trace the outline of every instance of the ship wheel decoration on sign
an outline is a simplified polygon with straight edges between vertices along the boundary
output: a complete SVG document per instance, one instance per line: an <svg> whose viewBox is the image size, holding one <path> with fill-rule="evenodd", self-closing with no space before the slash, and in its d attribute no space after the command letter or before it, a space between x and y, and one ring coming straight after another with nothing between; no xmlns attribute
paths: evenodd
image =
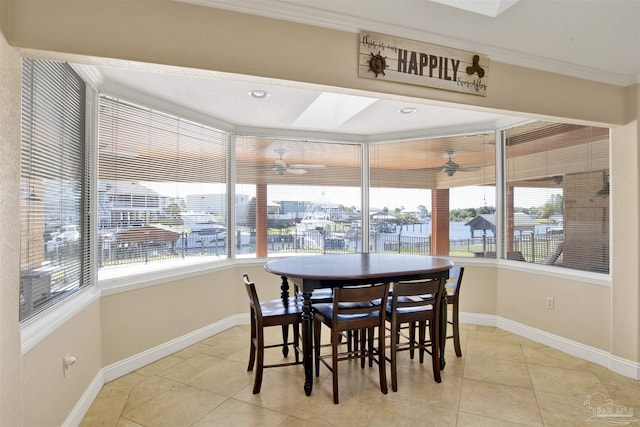
<svg viewBox="0 0 640 427"><path fill-rule="evenodd" d="M370 53L371 57L369 60L369 64L370 70L374 72L376 77L378 77L378 74L386 75L384 71L387 67L386 61L386 57L382 56L379 51L377 55Z"/></svg>

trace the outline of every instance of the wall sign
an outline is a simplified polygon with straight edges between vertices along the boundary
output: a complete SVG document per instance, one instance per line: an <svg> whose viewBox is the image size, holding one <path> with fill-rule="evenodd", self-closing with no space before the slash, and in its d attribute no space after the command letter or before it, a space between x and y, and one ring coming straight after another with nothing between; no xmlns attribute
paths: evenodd
<svg viewBox="0 0 640 427"><path fill-rule="evenodd" d="M489 61L487 57L471 52L370 32L361 32L360 36L359 49L359 77L393 81L483 96L487 95L489 68Z"/></svg>

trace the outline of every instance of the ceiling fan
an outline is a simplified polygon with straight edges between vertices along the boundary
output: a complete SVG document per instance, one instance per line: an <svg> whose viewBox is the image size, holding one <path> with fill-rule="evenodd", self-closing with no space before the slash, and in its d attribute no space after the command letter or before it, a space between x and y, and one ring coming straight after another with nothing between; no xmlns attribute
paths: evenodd
<svg viewBox="0 0 640 427"><path fill-rule="evenodd" d="M322 164L287 164L283 159L283 155L288 151L284 148L278 148L274 150L280 157L274 161L274 165L272 169L277 175L281 176L287 174L302 175L307 173L307 169L314 169L323 168L326 166Z"/></svg>
<svg viewBox="0 0 640 427"><path fill-rule="evenodd" d="M480 169L480 166L464 166L457 163L451 159L454 153L453 149L447 152L448 157L448 161L440 167L442 171L450 177L452 177L457 171L466 172L474 171Z"/></svg>

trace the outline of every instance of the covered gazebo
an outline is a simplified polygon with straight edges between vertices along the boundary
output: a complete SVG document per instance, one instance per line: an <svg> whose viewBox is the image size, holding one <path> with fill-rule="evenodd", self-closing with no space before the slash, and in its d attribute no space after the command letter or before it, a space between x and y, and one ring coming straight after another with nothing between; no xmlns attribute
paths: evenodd
<svg viewBox="0 0 640 427"><path fill-rule="evenodd" d="M465 225L469 226L470 228L471 237L474 238L476 229L482 231L482 235L486 235L487 230L491 231L494 237L496 233L495 226L495 214L481 214L468 221ZM522 234L522 232L529 232L534 233L535 231L536 221L524 213L513 213L513 231Z"/></svg>

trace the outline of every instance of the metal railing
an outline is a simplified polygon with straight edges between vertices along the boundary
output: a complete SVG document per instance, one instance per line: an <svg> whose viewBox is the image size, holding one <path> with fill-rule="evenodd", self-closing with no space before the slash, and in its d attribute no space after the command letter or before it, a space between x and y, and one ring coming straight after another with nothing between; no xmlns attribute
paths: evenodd
<svg viewBox="0 0 640 427"><path fill-rule="evenodd" d="M185 233L174 242L163 242L151 241L130 243L101 240L99 246L99 266L138 263L146 263L195 256L207 256L224 257L226 253L226 239L204 238L196 233ZM268 254L327 253L362 253L362 240L360 232L302 231L270 230L267 237L267 250ZM563 240L563 234L539 234L514 235L509 245L508 258L535 263L544 262ZM398 234L370 232L370 252L430 255L431 236L406 236ZM491 235L473 238L455 239L449 241L449 255L465 257L496 257L496 240ZM256 254L255 236L253 233L247 245L238 245L236 252L241 255Z"/></svg>

